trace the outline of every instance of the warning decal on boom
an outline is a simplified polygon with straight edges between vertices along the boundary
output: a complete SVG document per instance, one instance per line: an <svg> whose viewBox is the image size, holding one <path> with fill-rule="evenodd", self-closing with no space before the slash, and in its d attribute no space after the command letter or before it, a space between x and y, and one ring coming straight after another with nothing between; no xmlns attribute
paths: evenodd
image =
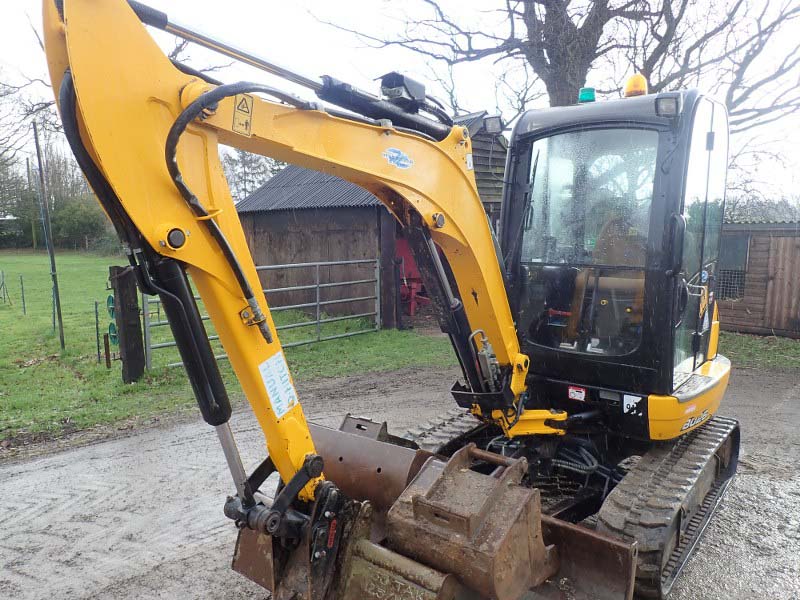
<svg viewBox="0 0 800 600"><path fill-rule="evenodd" d="M235 105L232 128L234 132L251 137L253 104L253 96L246 94L238 94L235 98Z"/></svg>

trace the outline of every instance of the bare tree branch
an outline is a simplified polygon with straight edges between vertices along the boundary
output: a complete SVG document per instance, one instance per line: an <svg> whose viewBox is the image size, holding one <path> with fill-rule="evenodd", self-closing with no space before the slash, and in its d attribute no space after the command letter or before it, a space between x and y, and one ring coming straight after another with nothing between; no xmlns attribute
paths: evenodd
<svg viewBox="0 0 800 600"><path fill-rule="evenodd" d="M45 50L43 41L38 31L31 20L30 16L26 11L26 17L31 30L36 38L41 51L44 52Z"/></svg>
<svg viewBox="0 0 800 600"><path fill-rule="evenodd" d="M545 89L551 105L572 104L591 72L604 94L619 94L627 77L635 70L644 73L652 92L699 87L723 99L728 107L732 134L750 133L800 112L800 47L791 32L800 29L800 0L546 0L495 0L475 18L448 0L418 0L405 8L406 14L414 15L389 34L367 34L339 22L331 25L356 36L373 48L400 47L426 57L452 70L453 65L488 60L506 70L497 76L497 101L508 112L507 123ZM751 154L732 162L732 169L756 169L756 162ZM523 77L510 75L520 61L531 71ZM758 148L765 161L776 162L768 149Z"/></svg>
<svg viewBox="0 0 800 600"><path fill-rule="evenodd" d="M461 105L458 98L457 89L454 74L454 69L453 65L446 65L446 74L442 74L429 64L429 75L430 80L435 82L439 85L446 95L445 101L447 105L451 110L453 115L458 115L467 112Z"/></svg>
<svg viewBox="0 0 800 600"><path fill-rule="evenodd" d="M490 59L496 62L523 57L547 89L552 105L571 104L590 71L601 61L629 72L634 68L644 74L654 92L695 85L703 81L714 81L713 90L727 92L728 108L733 115L747 104L789 113L796 102L785 99L789 104L754 102L757 91L780 82L787 85L800 67L798 56L787 57L775 72L758 80L750 75L775 36L793 25L800 12L800 0L783 0L781 5L753 0L601 0L496 0L497 5L483 12L503 18L494 28L467 25L467 20L448 13L440 0L419 0L418 11L407 10L420 17L405 21L397 34L385 36L366 34L342 24L329 23L341 30L355 35L373 47L399 46L450 66L460 63ZM612 91L619 87L620 78L614 73L605 89ZM741 113L747 122L762 122L764 117Z"/></svg>
<svg viewBox="0 0 800 600"><path fill-rule="evenodd" d="M175 36L173 48L169 51L167 55L170 60L174 62L182 62L187 63L192 60L188 52L190 45L189 41ZM200 73L210 73L219 71L230 67L235 63L232 61L227 63L208 66L203 66L197 69Z"/></svg>
<svg viewBox="0 0 800 600"><path fill-rule="evenodd" d="M507 70L498 77L495 97L497 111L502 114L506 124L512 124L535 103L539 103L547 94L541 87L538 78L525 64L520 67L521 76L517 76L515 70ZM501 107L506 107L505 113Z"/></svg>

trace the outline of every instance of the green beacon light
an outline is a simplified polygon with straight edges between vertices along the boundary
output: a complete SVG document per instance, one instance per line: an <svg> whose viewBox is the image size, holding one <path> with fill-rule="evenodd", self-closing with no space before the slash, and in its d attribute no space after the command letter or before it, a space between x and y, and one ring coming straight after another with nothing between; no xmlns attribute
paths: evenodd
<svg viewBox="0 0 800 600"><path fill-rule="evenodd" d="M578 97L578 103L584 103L593 102L596 100L596 96L595 89L591 87L584 87L580 89Z"/></svg>

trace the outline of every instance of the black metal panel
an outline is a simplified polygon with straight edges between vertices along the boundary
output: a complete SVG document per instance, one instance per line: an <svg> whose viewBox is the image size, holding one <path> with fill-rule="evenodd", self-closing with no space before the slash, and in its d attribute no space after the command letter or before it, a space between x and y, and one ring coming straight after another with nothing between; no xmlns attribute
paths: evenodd
<svg viewBox="0 0 800 600"><path fill-rule="evenodd" d="M632 394L629 386L617 384L608 380L593 385L577 382L573 372L564 378L533 376L529 407L563 409L572 414L582 413L588 411L600 410L609 431L641 440L649 440L649 426L647 390ZM570 399L570 388L578 384L585 390L584 400Z"/></svg>
<svg viewBox="0 0 800 600"><path fill-rule="evenodd" d="M566 124L577 126L613 121L626 121L630 123L648 124L663 127L670 125L671 119L657 116L655 110L655 101L657 94L647 95L615 100L609 100L536 110L527 111L519 120L512 135L512 145L515 137L533 134L556 127L562 127ZM686 115L685 107L688 97L698 93L694 90L683 93L684 110L682 112Z"/></svg>

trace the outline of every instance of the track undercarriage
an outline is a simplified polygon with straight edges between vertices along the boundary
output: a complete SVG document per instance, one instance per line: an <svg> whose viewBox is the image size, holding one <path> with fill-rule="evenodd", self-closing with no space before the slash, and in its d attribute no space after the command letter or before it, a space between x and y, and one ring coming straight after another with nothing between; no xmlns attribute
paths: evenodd
<svg viewBox="0 0 800 600"><path fill-rule="evenodd" d="M734 419L716 417L703 426L676 440L652 444L634 443L616 448L605 438L594 438L589 434L561 440L513 442L498 436L496 431L484 425L476 426L473 416L461 411L451 411L446 417L410 431L405 435L427 451L447 456L465 444L473 443L507 456L526 456L531 467L525 483L540 490L542 512L551 517L637 544L636 597L661 599L667 595L719 504L736 471L739 448L739 425Z"/></svg>

